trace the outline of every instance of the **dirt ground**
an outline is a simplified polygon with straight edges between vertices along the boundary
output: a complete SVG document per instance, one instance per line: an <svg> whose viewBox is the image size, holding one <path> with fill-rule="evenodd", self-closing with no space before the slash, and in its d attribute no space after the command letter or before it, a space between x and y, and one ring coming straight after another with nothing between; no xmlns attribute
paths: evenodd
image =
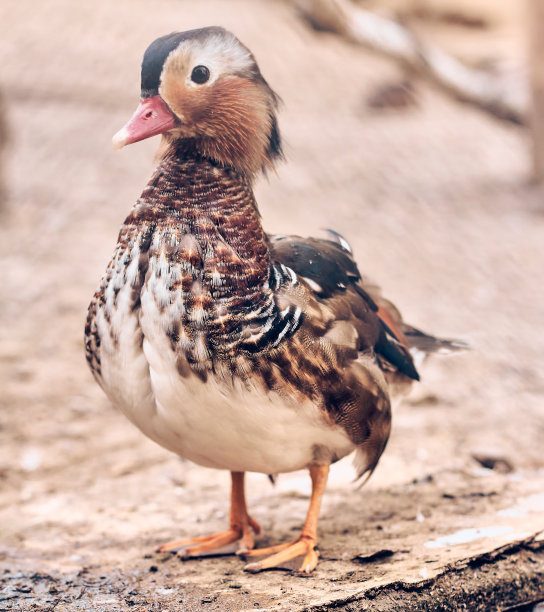
<svg viewBox="0 0 544 612"><path fill-rule="evenodd" d="M527 133L452 101L422 83L415 83L417 104L398 110L370 110L366 102L384 83L398 82L404 76L395 65L327 34L308 30L288 3L259 0L155 0L96 0L92 2L4 0L0 6L1 93L9 127L0 167L7 192L0 219L0 403L0 610L375 610L457 610L496 610L544 598L544 542L536 534L544 530L544 333L543 265L544 209L542 190L528 184L530 151ZM391 441L371 481L361 489L354 485L349 459L334 466L320 522L321 563L313 576L303 579L284 571L244 575L243 560L230 556L182 562L174 556L154 553L157 543L223 528L228 512L228 474L193 466L156 446L113 410L87 370L83 355L82 332L87 305L112 251L120 223L148 180L157 142L144 142L114 154L109 140L138 104L140 58L148 43L165 32L213 24L232 29L253 50L267 79L284 100L280 120L288 160L271 179L258 182L257 196L268 231L311 235L331 226L350 239L363 272L377 280L411 323L433 333L470 341L473 351L429 361L422 369L423 380L395 413ZM248 495L251 512L263 527L260 545L292 537L301 526L310 496L306 473L282 475L274 488L262 475L248 475ZM432 22L428 34L474 63L491 59L521 67L524 53L521 21L503 16L489 30L469 30Z"/></svg>

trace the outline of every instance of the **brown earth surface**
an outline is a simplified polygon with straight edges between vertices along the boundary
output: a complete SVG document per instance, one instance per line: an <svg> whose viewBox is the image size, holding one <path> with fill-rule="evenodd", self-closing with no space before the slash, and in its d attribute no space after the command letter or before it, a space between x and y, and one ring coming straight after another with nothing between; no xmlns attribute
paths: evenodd
<svg viewBox="0 0 544 612"><path fill-rule="evenodd" d="M0 168L8 193L0 219L1 288L0 293L0 532L0 610L399 610L494 610L544 598L544 544L537 534L544 529L544 385L543 192L527 183L530 165L528 134L449 100L422 83L415 83L417 104L397 111L371 111L365 102L384 84L402 80L400 68L333 36L309 30L288 3L267 1L97 0L93 2L6 0L0 5L1 89L9 133ZM258 182L257 196L268 231L309 235L331 226L350 239L363 272L377 280L411 323L435 334L469 340L474 350L451 357L436 357L422 367L422 381L395 414L391 441L371 481L362 489L353 484L349 459L334 466L320 522L321 563L313 576L303 579L284 571L244 575L243 561L233 556L188 561L153 552L158 542L222 529L228 512L228 474L195 466L152 444L112 408L92 378L83 359L82 331L87 305L113 249L119 225L149 177L156 142L144 142L114 154L109 139L135 109L139 91L139 62L146 45L160 34L214 23L230 28L253 50L265 75L284 101L280 119L288 160L271 179ZM263 475L249 475L248 496L252 514L263 526L262 545L293 537L302 524L309 497L309 480L305 472L282 475L274 489ZM522 24L512 18L489 30L448 29L443 41L476 61L495 59L521 65L523 58ZM422 25L438 41L446 26Z"/></svg>

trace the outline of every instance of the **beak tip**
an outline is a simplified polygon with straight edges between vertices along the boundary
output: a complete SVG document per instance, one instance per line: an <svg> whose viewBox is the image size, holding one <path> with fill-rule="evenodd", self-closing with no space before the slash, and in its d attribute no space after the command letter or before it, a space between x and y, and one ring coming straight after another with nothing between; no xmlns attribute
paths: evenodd
<svg viewBox="0 0 544 612"><path fill-rule="evenodd" d="M112 146L115 151L117 151L124 147L128 142L129 135L125 127L124 127L114 135L112 139Z"/></svg>
<svg viewBox="0 0 544 612"><path fill-rule="evenodd" d="M176 126L176 117L159 95L149 98L141 99L138 107L129 120L114 136L112 140L112 145L114 150L118 150L128 144L132 144L156 135L162 134L172 129Z"/></svg>

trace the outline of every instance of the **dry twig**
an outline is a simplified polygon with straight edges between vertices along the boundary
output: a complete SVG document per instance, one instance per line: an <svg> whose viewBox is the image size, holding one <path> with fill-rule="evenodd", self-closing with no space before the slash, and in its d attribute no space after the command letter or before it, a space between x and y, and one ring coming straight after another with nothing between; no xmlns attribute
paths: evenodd
<svg viewBox="0 0 544 612"><path fill-rule="evenodd" d="M542 60L544 52L544 40L542 36L542 28L544 24L544 6L541 0L531 0L529 7L531 19L530 38L531 43L530 52L530 69L532 92L531 126L533 145L533 179L537 182L544 182L544 68Z"/></svg>
<svg viewBox="0 0 544 612"><path fill-rule="evenodd" d="M469 67L432 44L421 40L405 27L394 21L360 8L349 0L292 0L302 14L315 28L335 32L354 42L382 53L403 63L432 81L449 94L459 100L473 105L501 119L520 125L526 123L528 111L528 90L517 83L512 83L497 75Z"/></svg>

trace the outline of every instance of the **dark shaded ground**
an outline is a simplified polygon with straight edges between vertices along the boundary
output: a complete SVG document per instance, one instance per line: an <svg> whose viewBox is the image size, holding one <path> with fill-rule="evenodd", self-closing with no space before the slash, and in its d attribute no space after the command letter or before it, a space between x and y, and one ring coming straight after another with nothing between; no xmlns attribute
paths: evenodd
<svg viewBox="0 0 544 612"><path fill-rule="evenodd" d="M0 7L0 57L4 58L0 85L8 113L11 141L3 162L10 195L0 226L1 285L0 378L0 479L1 572L0 610L175 610L460 609L465 596L470 610L502 608L542 597L543 542L530 539L544 528L544 471L542 242L544 220L541 193L527 185L528 151L525 132L496 123L419 85L417 105L394 113L370 111L364 103L383 83L401 79L395 67L326 34L318 36L299 23L288 5L254 0L188 2L164 0L150 4L140 0L29 3L6 0ZM110 407L85 367L82 349L82 328L87 304L113 248L119 224L149 177L155 143L146 142L114 155L108 141L137 105L139 58L150 40L163 33L213 23L232 28L257 56L264 74L284 100L281 121L288 159L277 176L259 183L257 194L268 230L316 235L322 227L334 227L351 241L363 271L380 282L411 323L438 334L470 340L475 350L452 358L435 359L423 368L423 381L395 415L391 442L371 481L362 489L354 488L349 461L335 466L321 516L321 560L316 575L302 580L286 572L245 575L242 561L230 556L186 562L153 553L156 544L176 537L222 529L227 517L228 476L183 462L147 441ZM275 490L262 475L250 475L248 496L252 512L263 528L262 545L290 537L300 528L308 502L309 482L305 473L282 476ZM476 60L492 50L510 61L520 61L520 42L513 26L483 33L448 30L444 40ZM474 456L505 458L513 472L483 469ZM356 559L385 550L395 553L366 562Z"/></svg>

